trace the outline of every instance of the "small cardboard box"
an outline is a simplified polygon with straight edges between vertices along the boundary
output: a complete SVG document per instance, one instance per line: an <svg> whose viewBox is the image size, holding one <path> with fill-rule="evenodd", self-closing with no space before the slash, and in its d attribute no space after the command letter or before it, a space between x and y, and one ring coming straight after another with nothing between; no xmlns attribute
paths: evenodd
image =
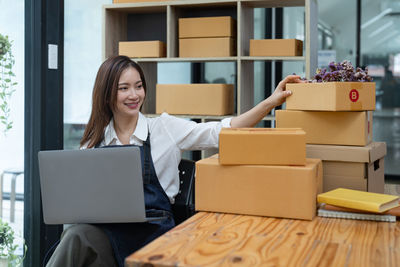
<svg viewBox="0 0 400 267"><path fill-rule="evenodd" d="M286 89L292 91L292 95L287 98L286 103L286 110L307 110L330 111L352 111L375 110L375 82L324 82L322 83L295 83L286 85Z"/></svg>
<svg viewBox="0 0 400 267"><path fill-rule="evenodd" d="M340 187L378 193L384 193L384 158L386 154L386 143L382 142L372 142L371 144L362 147L350 146L311 145L307 145L307 157L320 158L323 164L323 181L324 179L323 191L326 192Z"/></svg>
<svg viewBox="0 0 400 267"><path fill-rule="evenodd" d="M260 165L220 165L217 157L213 156L196 162L195 197L195 208L199 211L206 211L230 213L300 219L311 220L316 216L316 197L322 190L322 165L320 159L307 159L306 166L282 166Z"/></svg>
<svg viewBox="0 0 400 267"><path fill-rule="evenodd" d="M218 17L211 17L189 18L179 18L179 38L192 38L215 37L234 37L236 34L235 20L229 16L222 16Z"/></svg>
<svg viewBox="0 0 400 267"><path fill-rule="evenodd" d="M166 47L164 42L158 41L126 41L122 42L119 42L119 55L124 55L133 58L152 58L150 57L158 58L166 56Z"/></svg>
<svg viewBox="0 0 400 267"><path fill-rule="evenodd" d="M302 56L303 50L303 43L301 40L293 39L268 39L260 40L250 39L250 56L282 56L280 57L289 56Z"/></svg>
<svg viewBox="0 0 400 267"><path fill-rule="evenodd" d="M166 112L172 114L180 114L187 115L185 114L198 115L226 115L234 113L234 89L232 84L156 84L156 113Z"/></svg>
<svg viewBox="0 0 400 267"><path fill-rule="evenodd" d="M179 39L179 57L229 57L235 55L234 43L234 39L227 37L219 37L217 38L197 38Z"/></svg>
<svg viewBox="0 0 400 267"><path fill-rule="evenodd" d="M340 145L363 146L369 144L372 140L372 111L348 112L311 111L277 110L276 113L276 128L302 128L306 133L306 144L323 144Z"/></svg>
<svg viewBox="0 0 400 267"><path fill-rule="evenodd" d="M225 165L242 165L246 164L255 165L306 165L305 138L305 133L302 129L250 128L223 128L220 133L219 140L219 163Z"/></svg>

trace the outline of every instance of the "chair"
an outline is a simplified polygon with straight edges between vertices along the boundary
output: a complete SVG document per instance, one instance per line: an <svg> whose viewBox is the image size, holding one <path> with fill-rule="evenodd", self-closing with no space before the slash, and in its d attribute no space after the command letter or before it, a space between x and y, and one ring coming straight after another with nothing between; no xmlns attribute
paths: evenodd
<svg viewBox="0 0 400 267"><path fill-rule="evenodd" d="M14 222L15 220L15 211L16 191L16 181L17 177L25 173L23 172L25 171L18 169L6 169L8 170L4 170L0 177L0 217L2 217L2 212L3 204L2 206L3 198L3 186L5 175L11 175L11 183L10 202L10 222ZM23 193L22 195L22 200L23 198Z"/></svg>
<svg viewBox="0 0 400 267"><path fill-rule="evenodd" d="M188 218L195 214L194 195L195 194L194 190L195 182L195 162L191 160L182 159L178 167L179 171L179 175L180 185L179 191L175 198L175 202L172 206L172 209L176 225L180 224L182 222Z"/></svg>

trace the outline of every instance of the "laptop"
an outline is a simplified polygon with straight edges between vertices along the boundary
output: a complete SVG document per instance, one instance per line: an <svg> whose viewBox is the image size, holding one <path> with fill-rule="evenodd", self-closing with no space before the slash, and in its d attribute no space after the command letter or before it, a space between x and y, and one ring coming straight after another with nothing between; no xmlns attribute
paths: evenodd
<svg viewBox="0 0 400 267"><path fill-rule="evenodd" d="M44 223L49 224L92 223L111 223L144 222L161 218L146 218L143 187L140 148L132 146L122 146L98 149L74 150L60 150L42 151L38 153Z"/></svg>

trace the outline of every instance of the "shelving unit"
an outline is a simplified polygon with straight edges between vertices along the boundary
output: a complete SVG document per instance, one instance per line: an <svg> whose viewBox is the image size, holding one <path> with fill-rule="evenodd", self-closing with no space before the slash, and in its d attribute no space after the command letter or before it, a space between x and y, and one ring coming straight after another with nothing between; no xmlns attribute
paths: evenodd
<svg viewBox="0 0 400 267"><path fill-rule="evenodd" d="M147 2L123 4L113 4L103 6L103 58L118 54L118 41L137 41L160 40L166 43L168 55L164 58L135 58L134 60L140 63L145 73L148 90L146 102L143 111L150 115L155 113L155 88L157 81L157 63L172 62L235 62L237 76L236 99L236 108L238 115L254 107L254 61L305 61L306 77L310 78L317 65L317 0L224 0L220 1L202 0L172 0L161 2ZM304 6L305 10L305 25L304 56L294 57L249 57L249 40L253 39L254 25L253 8L293 7ZM219 58L178 58L178 19L186 17L200 17L202 16L231 16L237 21L237 33L236 56ZM219 119L224 116L193 116L189 115L184 117L203 120ZM269 120L274 117L269 116L264 119Z"/></svg>

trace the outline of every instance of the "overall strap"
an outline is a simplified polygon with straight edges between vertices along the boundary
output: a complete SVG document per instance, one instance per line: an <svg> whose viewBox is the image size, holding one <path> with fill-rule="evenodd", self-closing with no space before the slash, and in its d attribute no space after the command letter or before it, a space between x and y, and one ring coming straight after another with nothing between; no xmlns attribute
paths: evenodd
<svg viewBox="0 0 400 267"><path fill-rule="evenodd" d="M143 163L144 166L143 171L144 169L143 177L148 181L149 181L151 173L152 173L152 168L154 168L154 167L151 155L150 135L150 133L149 133L146 140L143 144L143 152L144 156Z"/></svg>

